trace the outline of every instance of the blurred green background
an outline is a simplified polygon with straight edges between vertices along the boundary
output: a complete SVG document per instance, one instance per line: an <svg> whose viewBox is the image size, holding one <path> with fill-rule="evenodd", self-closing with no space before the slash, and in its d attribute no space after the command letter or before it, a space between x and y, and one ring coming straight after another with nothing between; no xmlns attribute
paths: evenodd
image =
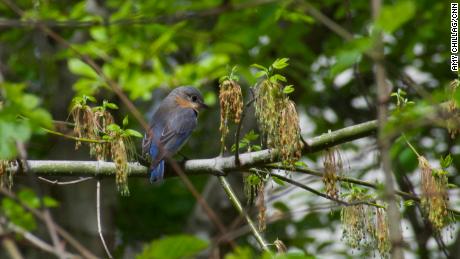
<svg viewBox="0 0 460 259"><path fill-rule="evenodd" d="M297 105L303 137L307 138L376 118L376 90L373 74L373 61L364 54L373 44L370 33L376 25L372 19L370 1L329 0L313 3L306 1L239 1L233 0L109 1L15 1L24 12L22 19L5 4L0 1L0 80L4 87L24 87L23 91L38 98L40 105L27 105L27 99L18 98L13 110L29 114L40 106L43 110L27 125L12 125L12 111L3 111L0 117L0 139L27 139L29 159L68 160L89 160L88 147L74 150L74 142L56 136L40 134L34 121L67 120L72 97L85 94L115 103L121 108L113 112L119 124L128 112L114 92L73 52L28 23L28 19L45 21L46 25L72 44L73 48L94 59L108 77L116 81L148 121L158 103L172 88L183 85L192 85L200 89L211 109L200 115L198 128L182 152L188 158L207 158L217 156L219 151L219 130L218 79L228 73L236 64L245 100L250 100L249 88L257 82L251 64L270 65L276 58L287 57L290 65L281 72L296 89L290 96ZM410 100L421 100L434 93L441 93L457 75L450 71L449 59L450 29L449 2L420 0L416 1L386 1L378 25L384 29L385 65L393 91L400 88L407 92ZM142 251L144 245L155 239L187 233L208 240L216 236L216 230L179 178L168 179L164 183L151 185L147 179L129 178L130 197L122 197L117 193L113 179L103 179L102 184L103 226L109 246L119 258L131 258ZM266 190L267 217L283 213L284 217L269 224L265 233L268 240L281 239L290 250L322 258L346 258L374 255L374 249L357 250L348 248L341 239L340 210L336 204L288 186L269 183ZM98 255L104 255L97 232L95 208L95 181L90 181L76 185L55 186L39 183L46 194L59 202L52 210L55 220ZM452 153L454 164L449 179L452 184L460 184L458 173L460 146L446 131L433 125L410 132L410 136L420 152L432 160ZM372 137L341 146L347 175L373 181L382 179L377 164L376 144ZM434 241L432 231L426 227L415 207L404 208L403 232L408 243L407 254L414 258L437 258L443 254ZM195 176L190 179L226 225L230 226L237 216L213 176ZM417 159L402 141L394 141L391 152L400 190L410 189L400 176L407 175L418 189ZM244 222L237 222L232 229L238 229L234 240L241 247L233 258L251 258L257 254L257 244L243 227ZM312 5L356 38L348 42L310 14ZM460 235L455 229L442 234L451 255L459 254ZM322 170L323 154L319 152L301 158L310 167ZM242 133L257 128L253 110L249 110ZM244 200L242 174L234 173L230 179ZM2 158L14 156L14 145L5 141L0 147ZM26 245L19 245L27 256L38 258L47 255ZM321 191L323 186L320 178L305 177L299 179ZM12 190L19 191L31 186L26 178L17 178ZM459 207L458 190L450 190L452 207ZM225 243L220 246L221 258L233 250ZM130 127L142 131L140 125L130 116ZM34 231L44 233L43 226L29 226ZM214 250L208 249L200 255L206 257ZM68 135L72 129L57 127ZM26 128L22 134L13 129ZM136 139L136 145L140 150L140 140Z"/></svg>

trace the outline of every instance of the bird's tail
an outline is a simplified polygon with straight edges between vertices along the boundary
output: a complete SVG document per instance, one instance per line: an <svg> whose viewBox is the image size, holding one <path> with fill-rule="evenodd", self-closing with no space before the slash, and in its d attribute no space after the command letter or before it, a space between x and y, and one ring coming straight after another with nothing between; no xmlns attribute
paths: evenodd
<svg viewBox="0 0 460 259"><path fill-rule="evenodd" d="M151 183L155 182L160 181L163 179L164 175L164 160L161 160L152 170L151 168L150 175L150 181Z"/></svg>

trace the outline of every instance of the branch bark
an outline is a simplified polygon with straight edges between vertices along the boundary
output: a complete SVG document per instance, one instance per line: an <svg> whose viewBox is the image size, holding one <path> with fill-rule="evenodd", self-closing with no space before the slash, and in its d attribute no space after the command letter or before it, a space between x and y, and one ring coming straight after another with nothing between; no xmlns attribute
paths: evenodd
<svg viewBox="0 0 460 259"><path fill-rule="evenodd" d="M228 172L253 167L258 165L276 162L276 159L271 159L277 155L274 150L265 149L260 151L245 153L239 155L240 165L238 166L234 156L209 158L210 159L199 159L189 160L181 165L183 169L188 175L207 174L216 174L220 175L223 172ZM33 173L37 176L73 177L92 176L114 176L116 171L114 162L95 161L33 160L28 160L29 172ZM330 132L307 140L306 141L308 145L304 149L304 153L312 153L323 149L341 144L346 142L373 135L377 127L377 122L374 120ZM137 163L129 163L129 175L132 177L147 177L147 167ZM17 175L24 175L25 173L20 171L20 167L16 165L8 169ZM177 175L170 170L166 172L166 177L174 177Z"/></svg>

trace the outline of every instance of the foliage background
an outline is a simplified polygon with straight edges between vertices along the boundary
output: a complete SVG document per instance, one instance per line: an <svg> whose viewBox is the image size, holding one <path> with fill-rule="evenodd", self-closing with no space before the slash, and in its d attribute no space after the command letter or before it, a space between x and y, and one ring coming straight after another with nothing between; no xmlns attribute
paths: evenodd
<svg viewBox="0 0 460 259"><path fill-rule="evenodd" d="M82 53L96 60L106 74L121 85L124 91L148 119L161 98L172 88L182 85L195 85L204 93L205 99L213 108L201 115L198 128L182 153L191 158L213 157L219 153L219 139L218 78L227 74L232 65L237 65L243 92L248 101L249 89L257 80L249 65L255 63L268 66L278 57L290 57L290 66L282 72L296 89L291 96L297 104L303 136L309 137L376 118L376 93L371 60L362 53L371 47L369 33L373 26L369 1L329 0L311 4L361 40L346 41L308 14L309 3L302 1L219 1L215 0L195 1L174 0L170 1L35 1L16 1L24 11L24 18L50 21L49 25ZM33 26L2 26L0 30L0 71L2 87L23 88L10 112L2 109L0 121L1 156L5 158L14 156L14 143L7 139L28 140L28 156L32 159L89 160L87 148L74 150L74 142L50 135L40 134L39 126L51 125L51 120L67 120L71 98L84 94L115 103L121 102L101 79L70 50L60 45ZM423 100L420 89L429 96L442 91L456 76L449 69L449 46L450 28L449 3L442 1L384 1L389 14L380 18L381 26L389 29L385 35L385 64L393 89L403 88L411 100ZM170 179L160 185L150 185L146 179L129 179L131 196L119 197L112 179L103 179L103 222L110 248L116 248L117 256L128 258L140 252L144 244L158 238L187 233L207 239L215 235L215 230L179 179ZM373 252L348 249L341 241L340 210L324 208L332 204L315 196L272 183L267 187L268 216L284 210L290 216L269 225L265 234L268 240L281 239L289 248L319 257L334 256L350 257ZM56 220L93 250L103 255L95 223L95 183L91 181L77 185L53 188L43 183L46 194L57 200L60 205L52 209ZM445 130L433 126L411 131L410 135L418 150L433 161L450 153L455 158L449 179L450 183L460 184L458 175L460 146ZM341 146L348 175L362 179L381 180L374 139L367 138ZM404 208L404 235L409 243L407 253L415 257L426 258L440 256L440 251L433 239L431 230L426 227L413 207ZM212 176L195 176L192 181L227 225L237 216ZM405 191L409 188L400 176L407 175L418 186L417 158L402 141L395 141L391 153L399 188ZM449 249L454 255L460 241L458 231L453 230L444 235ZM312 168L322 169L322 153L316 153L302 159ZM235 239L240 246L256 248L254 240L247 233ZM20 20L6 5L0 2L1 19ZM27 125L15 125L13 111L31 116ZM250 112L242 131L256 128L254 116ZM27 179L15 179L14 191L30 186ZM306 182L318 189L323 188L320 178L304 178ZM119 123L128 112L120 104L120 109L114 112ZM458 190L451 190L451 205L458 208ZM241 174L237 174L232 181L243 194ZM37 252L23 247L28 256L41 256ZM67 27L52 25L71 20ZM223 245L221 255L228 253L229 247ZM141 129L132 118L130 127ZM39 225L33 231L44 231Z"/></svg>

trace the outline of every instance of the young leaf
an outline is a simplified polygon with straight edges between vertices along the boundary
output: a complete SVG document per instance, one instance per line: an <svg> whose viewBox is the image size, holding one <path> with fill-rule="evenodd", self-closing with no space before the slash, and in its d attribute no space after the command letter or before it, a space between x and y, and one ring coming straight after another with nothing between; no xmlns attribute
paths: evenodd
<svg viewBox="0 0 460 259"><path fill-rule="evenodd" d="M132 136L134 137L141 138L144 136L141 133L135 130L131 129L126 129L125 132L128 136Z"/></svg>
<svg viewBox="0 0 460 259"><path fill-rule="evenodd" d="M122 123L123 127L126 127L127 126L129 122L128 117L128 116L127 114L124 118Z"/></svg>
<svg viewBox="0 0 460 259"><path fill-rule="evenodd" d="M282 59L277 59L273 62L272 67L275 69L282 69L288 66L288 64L289 58L280 58Z"/></svg>
<svg viewBox="0 0 460 259"><path fill-rule="evenodd" d="M113 109L114 110L118 109L118 106L116 104L108 102L109 101L104 100L103 105L105 108Z"/></svg>
<svg viewBox="0 0 460 259"><path fill-rule="evenodd" d="M93 79L99 78L96 72L88 65L79 59L75 58L74 59L70 59L68 62L68 66L70 71L75 74Z"/></svg>
<svg viewBox="0 0 460 259"><path fill-rule="evenodd" d="M111 124L107 126L107 130L115 132L119 132L121 130L119 126L120 125L115 124Z"/></svg>
<svg viewBox="0 0 460 259"><path fill-rule="evenodd" d="M441 155L440 162L442 168L446 168L450 167L451 163L452 165L453 160L451 154L449 154L445 157L442 157Z"/></svg>
<svg viewBox="0 0 460 259"><path fill-rule="evenodd" d="M144 250L140 254L136 256L136 259L159 258L177 259L182 258L195 258L194 255L206 249L209 245L208 241L203 240L191 235L178 235L174 236L167 236L163 238L155 240L150 244L144 247Z"/></svg>
<svg viewBox="0 0 460 259"><path fill-rule="evenodd" d="M274 83L277 83L279 81L285 82L287 81L285 77L279 74L274 74L274 75L270 77L270 81Z"/></svg>
<svg viewBox="0 0 460 259"><path fill-rule="evenodd" d="M250 66L258 69L259 69L263 71L268 72L268 69L261 65L257 64L253 64Z"/></svg>
<svg viewBox="0 0 460 259"><path fill-rule="evenodd" d="M288 94L292 93L292 91L293 93L295 89L294 89L293 85L287 85L289 86L285 86L283 90L283 93Z"/></svg>
<svg viewBox="0 0 460 259"><path fill-rule="evenodd" d="M265 71L258 71L254 76L257 78L264 76L268 76L267 72Z"/></svg>
<svg viewBox="0 0 460 259"><path fill-rule="evenodd" d="M416 6L414 2L410 1L400 1L392 5L385 5L382 9L376 23L377 26L382 29L388 33L392 33L399 28L405 23L411 19L412 19L416 11Z"/></svg>
<svg viewBox="0 0 460 259"><path fill-rule="evenodd" d="M282 180L275 176L272 176L272 180L279 185L284 186L285 184Z"/></svg>
<svg viewBox="0 0 460 259"><path fill-rule="evenodd" d="M44 196L43 201L44 206L49 208L54 207L58 207L59 204L58 201L57 201L51 197L47 196Z"/></svg>

